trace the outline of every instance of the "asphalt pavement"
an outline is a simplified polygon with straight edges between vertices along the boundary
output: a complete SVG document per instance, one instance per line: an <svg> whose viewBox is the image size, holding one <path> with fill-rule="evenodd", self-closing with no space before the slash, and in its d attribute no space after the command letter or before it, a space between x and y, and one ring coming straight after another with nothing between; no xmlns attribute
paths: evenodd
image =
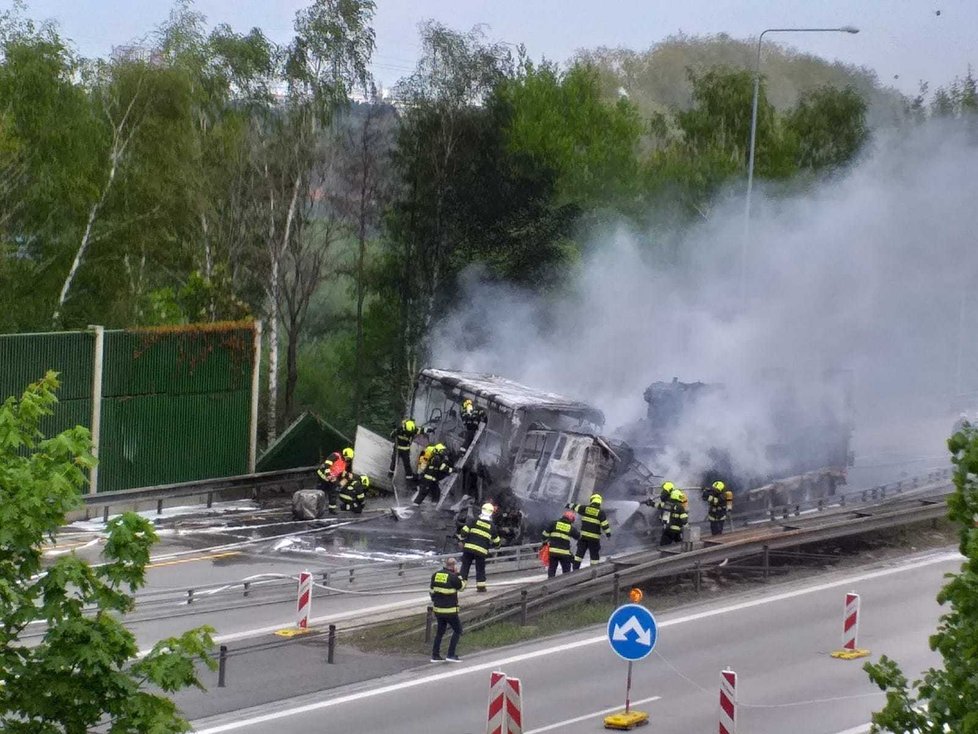
<svg viewBox="0 0 978 734"><path fill-rule="evenodd" d="M862 661L842 661L828 655L840 646L844 592L855 590L863 597L859 644L872 650L872 660L884 653L900 662L911 676L939 660L927 647L941 611L934 598L946 573L960 568L960 557L949 551L757 590L663 613L659 619L659 639L653 655L635 664L631 699L652 718L646 731L678 733L717 730L719 672L727 666L739 673L739 730L756 734L837 734L859 730L884 700L862 671ZM296 734L313 731L366 732L373 734L476 734L485 731L489 671L498 670L523 681L525 733L602 731L602 715L624 706L626 664L610 650L603 627L470 657L462 640L463 664L423 664L401 673L290 699L289 678L268 670L264 687L284 700L194 722L197 734L268 732ZM356 667L361 664L351 657L345 664ZM646 600L654 612L655 600Z"/></svg>

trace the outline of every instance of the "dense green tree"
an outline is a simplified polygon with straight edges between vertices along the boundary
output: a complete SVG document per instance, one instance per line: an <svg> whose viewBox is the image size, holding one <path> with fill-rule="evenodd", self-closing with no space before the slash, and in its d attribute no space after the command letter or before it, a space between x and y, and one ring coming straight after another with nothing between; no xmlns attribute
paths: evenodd
<svg viewBox="0 0 978 734"><path fill-rule="evenodd" d="M785 122L789 134L793 139L795 165L801 169L820 170L845 165L853 160L867 141L869 133L866 123L866 101L850 87L843 89L825 86L815 89L803 95L794 110L789 113Z"/></svg>
<svg viewBox="0 0 978 734"><path fill-rule="evenodd" d="M930 648L941 655L944 662L943 668L930 668L921 679L910 683L895 661L883 655L877 663L868 663L864 666L872 681L885 691L887 700L884 708L872 717L872 732L913 732L917 734L975 734L978 730L978 626L974 623L978 615L978 429L969 426L954 434L948 441L954 467L954 492L949 499L949 518L960 526L960 553L967 558L960 573L951 575L938 596L939 603L950 608L942 617L936 633L930 637Z"/></svg>
<svg viewBox="0 0 978 734"><path fill-rule="evenodd" d="M46 439L39 430L43 420L51 414L59 382L52 371L17 398L8 398L0 407L0 680L0 729L11 734L80 734L105 725L108 731L133 734L183 732L190 729L166 694L190 686L199 686L197 664L212 665L210 629L202 628L159 642L147 655L139 657L135 637L122 624L120 616L134 608L134 592L143 585L151 547L157 538L151 522L131 512L110 521L103 552L105 563L94 567L72 554L42 565L42 547L64 523L66 513L79 505L87 469L95 465L88 429L78 426ZM45 625L41 642L22 640L23 633L32 622Z"/></svg>
<svg viewBox="0 0 978 734"><path fill-rule="evenodd" d="M527 156L537 164L554 172L557 178L557 195L563 203L571 202L581 206L614 204L631 191L638 174L638 145L643 129L637 110L624 96L613 103L607 103L601 98L596 70L580 63L562 74L554 64L546 63L537 66L525 61L515 77L502 83L497 93L507 105L509 118L504 124L509 150L517 156Z"/></svg>

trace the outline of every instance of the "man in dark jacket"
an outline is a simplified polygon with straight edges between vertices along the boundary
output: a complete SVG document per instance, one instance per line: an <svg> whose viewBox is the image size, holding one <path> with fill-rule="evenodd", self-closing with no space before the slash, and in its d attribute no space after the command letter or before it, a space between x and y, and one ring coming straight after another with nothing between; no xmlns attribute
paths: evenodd
<svg viewBox="0 0 978 734"><path fill-rule="evenodd" d="M335 515L338 511L338 491L353 479L353 468L354 450L350 446L339 452L333 452L323 461L317 470L318 481L318 488L327 495L329 513Z"/></svg>
<svg viewBox="0 0 978 734"><path fill-rule="evenodd" d="M465 588L465 582L456 571L456 562L454 558L447 558L442 569L432 575L430 586L430 594L433 612L437 622L436 632L433 643L431 662L440 662L444 660L451 662L460 662L457 652L457 645L463 631L459 616L458 592ZM452 627L452 635L450 639L446 658L442 658L440 654L441 643L447 627Z"/></svg>
<svg viewBox="0 0 978 734"><path fill-rule="evenodd" d="M491 503L486 503L482 506L480 516L473 522L464 524L457 536L463 545L463 551L461 573L461 578L467 582L471 566L474 562L476 568L477 592L487 592L486 561L490 547L499 548L501 541L496 526L492 519L495 508Z"/></svg>
<svg viewBox="0 0 978 734"><path fill-rule="evenodd" d="M571 571L573 556L571 549L571 541L580 539L580 532L573 525L576 516L574 511L568 509L563 514L561 518L554 521L543 531L543 540L549 544L549 554L548 577L555 577L558 564L563 574Z"/></svg>

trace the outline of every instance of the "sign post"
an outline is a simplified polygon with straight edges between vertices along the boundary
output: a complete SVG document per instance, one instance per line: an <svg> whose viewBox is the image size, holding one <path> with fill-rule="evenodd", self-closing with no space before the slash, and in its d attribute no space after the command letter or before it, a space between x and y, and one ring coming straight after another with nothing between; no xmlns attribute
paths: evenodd
<svg viewBox="0 0 978 734"><path fill-rule="evenodd" d="M652 651L657 641L657 627L655 619L649 610L638 604L628 604L621 606L612 613L608 621L607 632L610 646L617 655L628 662L628 669L626 682L625 711L604 717L604 727L610 729L629 730L637 726L648 723L648 713L630 709L630 695L633 662L646 658Z"/></svg>

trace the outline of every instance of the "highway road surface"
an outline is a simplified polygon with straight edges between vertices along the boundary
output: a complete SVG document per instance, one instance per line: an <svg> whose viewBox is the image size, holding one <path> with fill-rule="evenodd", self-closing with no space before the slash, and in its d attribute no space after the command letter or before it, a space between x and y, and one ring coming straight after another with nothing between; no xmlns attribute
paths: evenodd
<svg viewBox="0 0 978 734"><path fill-rule="evenodd" d="M667 612L659 615L659 641L651 657L634 665L632 702L650 714L652 724L643 731L679 733L717 731L719 671L728 666L739 674L739 730L756 734L855 734L864 730L871 712L883 703L883 695L868 682L860 661L841 661L828 656L840 643L844 592L854 590L863 597L859 645L895 658L911 676L940 660L926 646L941 611L934 598L946 572L958 570L961 558L949 550L866 569L839 572ZM591 630L479 655L465 656L464 636L460 649L464 662L427 664L400 674L194 722L197 734L273 732L280 734L319 732L362 732L372 734L480 734L485 730L489 671L498 670L523 680L525 733L602 731L602 716L622 707L627 665L611 652L603 628Z"/></svg>

